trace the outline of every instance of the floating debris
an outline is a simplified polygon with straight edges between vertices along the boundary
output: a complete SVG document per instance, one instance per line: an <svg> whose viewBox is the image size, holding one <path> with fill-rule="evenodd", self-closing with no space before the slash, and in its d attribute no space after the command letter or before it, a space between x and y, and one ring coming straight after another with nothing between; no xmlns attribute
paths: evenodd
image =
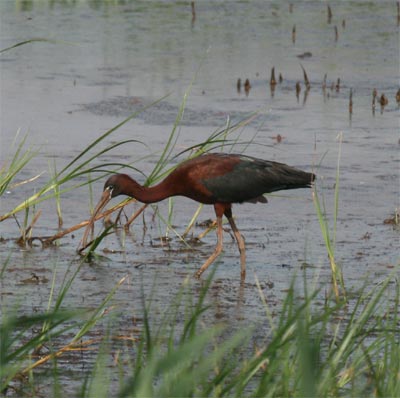
<svg viewBox="0 0 400 398"><path fill-rule="evenodd" d="M374 88L372 94L372 112L374 116L375 112L376 100L378 93L377 95L377 90L378 89Z"/></svg>
<svg viewBox="0 0 400 398"><path fill-rule="evenodd" d="M275 76L275 69L276 68L272 67L271 71L270 84L270 88L271 96L273 99L277 82Z"/></svg>
<svg viewBox="0 0 400 398"><path fill-rule="evenodd" d="M335 42L339 41L338 40L338 34L339 36L338 32L338 29L336 25L334 26L335 36Z"/></svg>
<svg viewBox="0 0 400 398"><path fill-rule="evenodd" d="M400 104L400 87L396 94L396 97L395 97L398 104Z"/></svg>
<svg viewBox="0 0 400 398"><path fill-rule="evenodd" d="M336 92L339 92L340 90L340 78L338 78L337 80L336 87L335 85Z"/></svg>
<svg viewBox="0 0 400 398"><path fill-rule="evenodd" d="M281 73L279 73L279 83L282 83L283 81L283 77Z"/></svg>
<svg viewBox="0 0 400 398"><path fill-rule="evenodd" d="M381 98L380 96L379 102L382 107L386 106L388 103L388 99L384 93L382 93Z"/></svg>
<svg viewBox="0 0 400 398"><path fill-rule="evenodd" d="M285 137L281 136L283 135L278 134L275 136L271 136L270 138L274 140L274 142L275 140L277 144L281 143L282 141Z"/></svg>
<svg viewBox="0 0 400 398"><path fill-rule="evenodd" d="M369 240L371 238L372 234L371 232L367 232L359 239L364 240Z"/></svg>
<svg viewBox="0 0 400 398"><path fill-rule="evenodd" d="M346 21L344 18L342 21L342 28L345 29L346 27Z"/></svg>
<svg viewBox="0 0 400 398"><path fill-rule="evenodd" d="M198 221L195 223L196 227L211 228L216 227L217 225L215 220L209 219L205 219L207 220L199 221Z"/></svg>
<svg viewBox="0 0 400 398"><path fill-rule="evenodd" d="M327 83L327 75L325 72L322 84L322 89L323 95L324 101L325 99L330 97L329 92L328 94L326 93Z"/></svg>
<svg viewBox="0 0 400 398"><path fill-rule="evenodd" d="M301 59L310 58L312 57L312 53L310 52L305 52L296 56Z"/></svg>
<svg viewBox="0 0 400 398"><path fill-rule="evenodd" d="M246 96L248 96L251 88L251 85L249 79L246 79L245 83L244 84L244 88Z"/></svg>
<svg viewBox="0 0 400 398"><path fill-rule="evenodd" d="M349 114L352 115L353 111L353 95L352 88L350 88L349 101Z"/></svg>
<svg viewBox="0 0 400 398"><path fill-rule="evenodd" d="M281 143L281 142L284 137L279 134L277 134L275 138L277 142L277 143Z"/></svg>
<svg viewBox="0 0 400 398"><path fill-rule="evenodd" d="M397 25L400 26L400 3L398 0L397 3Z"/></svg>
<svg viewBox="0 0 400 398"><path fill-rule="evenodd" d="M329 23L327 24L330 24L332 19L332 12L330 7L328 4L327 8L328 18L327 22Z"/></svg>
<svg viewBox="0 0 400 398"><path fill-rule="evenodd" d="M271 72L270 82L270 86L275 86L277 83L275 76L275 67L272 67Z"/></svg>
<svg viewBox="0 0 400 398"><path fill-rule="evenodd" d="M378 89L374 88L372 94L372 106L375 107L375 104L378 93L377 94L377 90Z"/></svg>
<svg viewBox="0 0 400 398"><path fill-rule="evenodd" d="M31 277L20 281L21 284L38 284L40 283L40 279L35 273L31 273Z"/></svg>
<svg viewBox="0 0 400 398"><path fill-rule="evenodd" d="M293 25L292 32L292 43L294 44L296 41L296 25Z"/></svg>
<svg viewBox="0 0 400 398"><path fill-rule="evenodd" d="M192 26L194 25L196 18L195 3L193 0L191 3L191 6L192 18L191 22Z"/></svg>
<svg viewBox="0 0 400 398"><path fill-rule="evenodd" d="M384 93L382 93L379 99L379 102L381 106L381 114L383 114L384 107L388 104L388 99Z"/></svg>
<svg viewBox="0 0 400 398"><path fill-rule="evenodd" d="M301 91L301 85L299 81L297 81L296 84L295 89L296 87L296 96L298 102L299 100L299 95Z"/></svg>
<svg viewBox="0 0 400 398"><path fill-rule="evenodd" d="M308 91L310 88L311 87L310 82L307 75L305 68L304 68L301 63L300 65L303 70L304 82L305 82L306 90Z"/></svg>
<svg viewBox="0 0 400 398"><path fill-rule="evenodd" d="M310 92L309 88L306 88L305 92L304 90L303 103L302 102L303 106L305 106L308 96L309 92Z"/></svg>
<svg viewBox="0 0 400 398"><path fill-rule="evenodd" d="M33 284L48 283L49 281L50 280L45 277L43 277L41 278L34 273L31 273L31 277L20 281L20 284Z"/></svg>
<svg viewBox="0 0 400 398"><path fill-rule="evenodd" d="M237 83L237 92L240 93L241 91L241 80L242 79L238 78Z"/></svg>
<svg viewBox="0 0 400 398"><path fill-rule="evenodd" d="M389 225L400 226L400 209L395 209L394 216L391 217L384 220L383 223L387 225Z"/></svg>

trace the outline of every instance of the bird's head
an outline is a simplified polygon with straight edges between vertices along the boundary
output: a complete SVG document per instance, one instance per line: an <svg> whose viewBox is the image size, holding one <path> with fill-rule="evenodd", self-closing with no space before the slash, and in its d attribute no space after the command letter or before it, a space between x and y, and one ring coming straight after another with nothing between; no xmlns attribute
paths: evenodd
<svg viewBox="0 0 400 398"><path fill-rule="evenodd" d="M123 195L126 194L126 190L129 184L132 183L132 178L125 174L115 174L110 177L107 180L104 185L103 194L108 193L109 197L113 198L119 195Z"/></svg>
<svg viewBox="0 0 400 398"><path fill-rule="evenodd" d="M81 242L79 252L81 252L88 246L87 242L90 231L94 231L93 230L94 223L97 219L102 217L101 213L104 208L110 201L113 198L120 195L126 195L135 198L135 192L143 188L139 183L126 174L114 174L108 178L104 185L103 192L101 197L95 208L89 221L85 231Z"/></svg>
<svg viewBox="0 0 400 398"><path fill-rule="evenodd" d="M87 241L90 231L93 230L93 226L96 218L111 199L121 194L125 194L129 184L133 181L128 175L124 174L115 174L108 178L104 186L103 192L101 197L93 212L92 216L89 221L83 237L82 239L80 252L87 247Z"/></svg>

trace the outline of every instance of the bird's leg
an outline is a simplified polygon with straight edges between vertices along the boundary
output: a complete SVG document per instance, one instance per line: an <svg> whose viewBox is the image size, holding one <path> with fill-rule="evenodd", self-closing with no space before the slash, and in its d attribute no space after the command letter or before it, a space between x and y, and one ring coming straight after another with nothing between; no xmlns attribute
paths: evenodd
<svg viewBox="0 0 400 398"><path fill-rule="evenodd" d="M201 274L211 265L220 254L222 250L223 246L223 235L222 220L222 216L217 216L217 245L213 253L205 262L201 267L196 273L195 276L196 278L200 278Z"/></svg>
<svg viewBox="0 0 400 398"><path fill-rule="evenodd" d="M240 253L241 269L241 278L244 279L246 274L246 253L244 240L237 227L235 223L233 218L228 218L230 224L237 242L238 248Z"/></svg>
<svg viewBox="0 0 400 398"><path fill-rule="evenodd" d="M225 211L225 216L227 217L237 242L238 248L240 253L241 269L241 279L243 280L245 279L246 271L246 257L245 244L244 240L237 227L233 218L231 209L230 208L226 210Z"/></svg>

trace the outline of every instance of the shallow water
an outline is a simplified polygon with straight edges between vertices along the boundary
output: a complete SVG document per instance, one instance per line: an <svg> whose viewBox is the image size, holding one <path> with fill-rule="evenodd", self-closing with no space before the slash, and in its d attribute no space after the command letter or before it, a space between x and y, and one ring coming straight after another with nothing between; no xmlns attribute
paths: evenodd
<svg viewBox="0 0 400 398"><path fill-rule="evenodd" d="M16 150L10 148L18 130L40 152L20 176L21 180L43 173L37 181L6 192L0 200L1 215L39 189L49 179L49 170L59 170L92 141L140 107L169 94L166 98L112 134L106 143L132 138L145 144L128 144L96 161L96 165L110 161L130 163L147 174L151 172L167 140L187 89L192 81L175 153L206 139L214 131L225 126L228 116L233 123L258 110L257 118L233 136L243 142L253 140L253 144L238 144L233 150L315 171L318 176L317 190L325 199L329 222L333 229L334 186L340 149L340 198L336 245L337 260L342 266L347 287L358 288L367 274L377 283L398 266L399 230L383 223L399 206L399 108L394 98L399 86L399 33L394 2L330 2L334 17L328 26L325 5L318 2L295 3L293 13L289 13L288 5L277 2L196 2L196 20L192 23L190 4L167 2L136 2L119 5L83 2L74 5L27 2L24 11L13 1L1 2L1 49L30 38L51 38L55 43L35 42L1 54L1 163ZM330 289L330 268L310 189L271 195L267 205L244 204L233 207L238 226L246 240L248 273L243 292L239 286L239 259L235 243L226 232L224 252L219 260L209 299L214 309L207 322L223 320L233 324L267 322L255 280L259 281L271 306L279 313L279 305L294 276L300 275L306 262L308 278L323 286L323 292ZM143 290L153 297L153 306L162 313L182 285L211 253L216 240L213 232L191 251L169 230L169 245L159 243L167 228L149 207L142 219L133 224L130 235L109 236L98 250L105 257L81 269L64 302L67 307L95 308L120 279L128 274L128 279L118 290L113 301L118 307L120 334L128 334L141 324L130 321L141 314ZM79 231L62 239L57 247L43 250L37 242L33 248L22 248L14 242L20 233L14 218L0 223L0 262L7 265L1 280L1 309L16 306L28 313L46 309L54 271L56 293L66 273L80 264L75 252L83 232ZM61 196L64 227L72 226L87 218L92 204L87 186ZM36 206L42 213L34 229L34 236L50 236L58 231L54 199ZM182 234L198 205L187 199L175 198L172 225ZM389 104L372 112L372 89L388 96ZM272 95L268 82L272 66L284 77ZM248 96L237 92L236 80L249 78L252 86ZM312 87L306 98L300 61L307 72ZM213 218L212 208L204 206L199 221ZM168 201L157 206L161 216L168 219ZM94 202L99 198L103 181L93 184ZM38 284L21 283L33 273L40 278ZM350 118L348 108L350 88L353 92L353 113ZM295 98L295 82L303 84L299 99ZM328 86L324 95L321 85L326 73ZM329 88L340 77L340 91ZM296 23L296 42L292 44L291 31ZM339 38L336 43L333 26L338 25ZM298 59L305 52L312 52L311 58ZM196 237L204 228L196 227L193 232ZM194 293L199 283L191 280ZM22 223L23 213L16 217Z"/></svg>

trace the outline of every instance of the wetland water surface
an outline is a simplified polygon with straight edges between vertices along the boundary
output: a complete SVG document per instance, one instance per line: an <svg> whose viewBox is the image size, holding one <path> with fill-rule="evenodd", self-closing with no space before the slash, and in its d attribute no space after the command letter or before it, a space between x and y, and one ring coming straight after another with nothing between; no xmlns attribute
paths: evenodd
<svg viewBox="0 0 400 398"><path fill-rule="evenodd" d="M192 81L175 153L205 140L213 131L223 128L229 117L233 124L255 111L261 112L254 121L229 138L239 139L233 150L262 158L283 162L318 174L317 190L324 196L329 222L333 229L334 190L338 154L341 150L340 167L339 211L336 236L336 255L347 287L359 288L367 275L377 282L398 267L399 230L384 223L399 206L399 109L395 99L399 83L399 33L394 2L332 2L333 22L327 24L326 5L318 2L296 2L292 13L281 2L196 2L196 19L192 21L190 2L126 2L122 5L98 2L58 3L1 1L1 49L31 38L47 38L55 42L35 42L0 54L1 85L1 166L16 150L11 147L18 130L38 152L19 180L42 174L36 181L9 190L1 196L0 213L4 214L38 190L49 178L54 168L61 169L93 140L144 105L169 94L166 98L113 133L105 144L132 138L145 144L128 144L96 160L96 164L112 162L130 163L149 175L167 141L186 90ZM247 279L243 290L239 290L240 268L236 245L228 233L208 298L213 309L205 320L211 324L222 319L236 326L266 322L256 278L274 311L278 312L282 297L295 275L300 275L307 263L307 277L324 286L323 291L330 290L330 268L310 189L271 195L268 205L234 205L237 224L245 238L247 250ZM183 284L212 251L217 240L213 231L190 251L160 219L168 219L168 200L156 207L148 207L143 218L134 223L129 234L112 234L97 249L104 257L82 267L62 304L71 308L95 308L122 277L128 276L113 298L119 314L115 332L126 336L141 328L142 293L152 297L153 308L162 314ZM0 224L0 266L7 264L1 278L1 311L17 307L23 313L46 310L54 276L56 293L68 272L73 272L80 262L75 253L83 230L64 237L56 247L42 249L39 245L23 248L16 243L20 230L12 217ZM65 229L88 218L92 204L100 198L103 181L98 181L89 188L74 189L60 197ZM32 231L35 236L51 236L58 230L54 198L36 206L42 213ZM185 198L174 198L171 224L182 234L198 205ZM384 109L371 110L373 88L390 100ZM271 93L269 82L271 67L284 78ZM250 80L251 92L237 91L237 79ZM212 207L204 207L198 220L214 218ZM312 84L306 96L301 61ZM353 91L353 114L349 115L349 91ZM300 81L302 90L296 99L295 84ZM295 44L291 35L294 23L297 27ZM205 230L199 226L193 230L194 237ZM326 73L327 87L324 93L321 86ZM191 280L195 295L199 282ZM34 274L36 283L25 283ZM334 25L338 26L338 37L335 41ZM297 57L309 51L312 57ZM340 77L340 88L332 87ZM16 217L23 224L24 213ZM65 375L66 382L76 376Z"/></svg>

